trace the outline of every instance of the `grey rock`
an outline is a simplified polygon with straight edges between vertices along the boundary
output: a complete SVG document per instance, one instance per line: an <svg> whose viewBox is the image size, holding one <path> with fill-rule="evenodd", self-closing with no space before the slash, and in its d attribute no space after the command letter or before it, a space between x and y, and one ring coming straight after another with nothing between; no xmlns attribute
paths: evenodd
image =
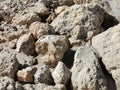
<svg viewBox="0 0 120 90"><path fill-rule="evenodd" d="M68 79L70 79L71 75L71 73L67 67L65 66L63 62L58 62L58 64L55 68L55 69L52 74L52 76L54 80L55 83L58 84L67 84Z"/></svg>
<svg viewBox="0 0 120 90"><path fill-rule="evenodd" d="M100 65L99 62L98 57L100 56L96 53L95 49L90 46L85 46L87 47L81 47L76 51L74 59L74 63L71 72L72 70L72 76L71 78L73 86L73 90L108 90L107 87L107 82L105 77L103 73Z"/></svg>

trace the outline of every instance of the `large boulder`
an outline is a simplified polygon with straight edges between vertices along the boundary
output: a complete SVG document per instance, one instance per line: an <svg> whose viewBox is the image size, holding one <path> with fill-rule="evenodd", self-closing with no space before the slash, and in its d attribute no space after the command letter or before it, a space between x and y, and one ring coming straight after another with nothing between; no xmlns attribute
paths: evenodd
<svg viewBox="0 0 120 90"><path fill-rule="evenodd" d="M115 81L117 88L117 90L119 90L120 88L120 24L117 24L119 25L113 27L98 35L94 37L93 36L92 43L93 47L95 47L98 51L100 55L102 58L102 60L104 64L105 65L107 70L108 70L111 75L112 73L112 76Z"/></svg>
<svg viewBox="0 0 120 90"><path fill-rule="evenodd" d="M105 11L100 7L96 4L85 4L83 5L74 5L70 7L62 12L55 18L51 24L55 30L55 32L59 33L61 35L68 35L66 36L71 37L75 39L89 39L95 35L99 33L103 30L101 26L102 23L104 19L104 15Z"/></svg>
<svg viewBox="0 0 120 90"><path fill-rule="evenodd" d="M81 47L76 51L74 59L74 63L71 72L72 70L72 76L71 78L73 86L73 90L108 90L107 88L107 84L106 79L102 71L101 66L100 66L98 57L99 57L94 49L94 48L91 47L91 46L87 46L85 47Z"/></svg>
<svg viewBox="0 0 120 90"><path fill-rule="evenodd" d="M16 56L15 51L10 49L5 49L1 51L0 54L0 77L7 76L13 79L15 79L15 76L19 66Z"/></svg>
<svg viewBox="0 0 120 90"><path fill-rule="evenodd" d="M36 45L36 51L39 55L40 53L41 58L40 56L40 61L52 67L56 66L58 62L58 61L62 60L63 56L65 52L66 50L67 52L68 46L68 42L65 36L51 35L46 35L44 36L43 36L40 38L38 40L35 45Z"/></svg>

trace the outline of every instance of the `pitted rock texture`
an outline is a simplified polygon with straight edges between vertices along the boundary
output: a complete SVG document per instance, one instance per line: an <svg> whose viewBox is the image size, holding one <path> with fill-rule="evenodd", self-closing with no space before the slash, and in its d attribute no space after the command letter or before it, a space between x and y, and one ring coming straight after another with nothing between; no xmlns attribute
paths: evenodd
<svg viewBox="0 0 120 90"><path fill-rule="evenodd" d="M16 51L25 53L27 55L33 55L35 52L35 42L33 37L29 34L26 34L22 36L18 39Z"/></svg>
<svg viewBox="0 0 120 90"><path fill-rule="evenodd" d="M120 24L117 24L119 25L113 27L102 33L96 36L92 39L92 43L93 47L95 47L98 51L102 58L102 60L107 69L112 75L112 76L114 79L118 90L120 87L120 75L119 77L120 71L120 62L119 57L120 59L119 55L120 57Z"/></svg>
<svg viewBox="0 0 120 90"><path fill-rule="evenodd" d="M15 79L15 75L18 69L19 64L18 63L16 56L16 55L13 50L9 49L7 49L0 52L0 77L7 76L13 79Z"/></svg>
<svg viewBox="0 0 120 90"><path fill-rule="evenodd" d="M75 54L74 59L75 60L71 71L72 71L72 78L71 76L73 86L73 90L108 90L107 83L107 82L103 73L101 67L99 63L99 59L98 59L99 57L94 49L95 48L90 47L92 46L88 46L86 47L81 47L77 50Z"/></svg>
<svg viewBox="0 0 120 90"><path fill-rule="evenodd" d="M68 42L65 36L50 35L46 35L44 36L43 36L37 40L36 45L35 43L36 47L36 52L41 55L41 60L40 58L41 62L42 62L52 67L56 66L58 62L58 61L62 60L63 56L65 52L68 48L68 43L66 42Z"/></svg>
<svg viewBox="0 0 120 90"><path fill-rule="evenodd" d="M102 29L101 25L104 19L104 15L105 11L102 8L95 4L86 4L82 5L74 5L70 7L64 11L59 14L53 21L51 24L55 30L55 32L59 33L61 35L65 35L69 37L71 37L75 39L89 39L93 37L95 35L101 32L102 32L103 29Z"/></svg>
<svg viewBox="0 0 120 90"><path fill-rule="evenodd" d="M46 23L41 23L37 21L35 22L34 22L30 25L29 29L31 34L33 35L35 39L39 39L40 37L44 35L47 35L50 34L48 35L53 34L55 33L53 29L53 27Z"/></svg>

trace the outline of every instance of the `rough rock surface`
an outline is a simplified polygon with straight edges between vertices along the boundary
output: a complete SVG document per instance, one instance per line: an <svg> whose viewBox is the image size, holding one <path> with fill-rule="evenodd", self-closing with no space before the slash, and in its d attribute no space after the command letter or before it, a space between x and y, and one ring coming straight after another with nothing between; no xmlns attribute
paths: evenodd
<svg viewBox="0 0 120 90"><path fill-rule="evenodd" d="M41 58L41 62L43 62L48 65L52 67L54 67L58 62L58 61L62 60L63 56L65 52L68 48L68 43L66 42L68 42L66 38L67 37L62 36L52 35L44 35L46 36L42 36L41 39L40 37L36 43L36 52L41 55L42 55Z"/></svg>
<svg viewBox="0 0 120 90"><path fill-rule="evenodd" d="M22 36L18 39L16 51L25 53L27 55L33 55L35 52L35 42L33 37L29 34L28 35L26 34Z"/></svg>
<svg viewBox="0 0 120 90"><path fill-rule="evenodd" d="M101 32L102 30L102 29L101 25L104 19L104 10L97 5L95 4L86 4L84 5L74 5L70 7L64 11L60 13L57 17L58 18L55 18L51 24L55 30L55 32L59 33L61 35L66 35L73 38L78 39L89 39L93 37L95 35Z"/></svg>
<svg viewBox="0 0 120 90"><path fill-rule="evenodd" d="M16 55L13 50L9 49L5 49L7 50L2 50L0 53L0 77L5 76L7 76L13 79L15 79L15 75L18 69L19 64L18 63L16 56Z"/></svg>
<svg viewBox="0 0 120 90"><path fill-rule="evenodd" d="M65 66L63 62L58 62L58 64L55 68L55 69L52 74L52 76L54 80L55 83L58 84L67 84L68 79L70 79L71 73L67 67Z"/></svg>
<svg viewBox="0 0 120 90"><path fill-rule="evenodd" d="M37 21L35 22L33 22L30 26L29 28L30 32L34 37L35 38L39 39L41 36L50 34L54 34L54 30L53 29L51 25L50 27L50 25L45 23L41 23Z"/></svg>
<svg viewBox="0 0 120 90"><path fill-rule="evenodd" d="M71 71L72 71L72 78L71 76L73 86L73 90L108 90L107 87L107 83L105 77L103 73L100 65L99 62L98 58L99 56L97 58L97 53L95 51L91 46L86 46L88 47L81 47L76 51L74 59L75 60Z"/></svg>
<svg viewBox="0 0 120 90"><path fill-rule="evenodd" d="M14 17L13 16L12 22L17 25L21 25L30 24L35 21L40 21L40 19L38 15L34 13L29 13L27 14L23 14L25 15L19 14Z"/></svg>
<svg viewBox="0 0 120 90"><path fill-rule="evenodd" d="M34 77L35 81L34 79L35 83L43 83L48 84L48 85L53 83L52 76L51 75L50 68L47 66L45 65L39 68L38 69L35 74Z"/></svg>
<svg viewBox="0 0 120 90"><path fill-rule="evenodd" d="M4 77L0 77L0 90L15 90L15 86L14 88L15 84L14 80L6 76Z"/></svg>
<svg viewBox="0 0 120 90"><path fill-rule="evenodd" d="M119 90L120 86L120 75L119 77L120 73L120 24L117 24L119 25L113 27L102 33L96 36L92 39L92 43L93 47L95 47L98 51L102 58L102 60L104 64L105 65L107 70L111 73L113 78L114 78L117 88Z"/></svg>
<svg viewBox="0 0 120 90"><path fill-rule="evenodd" d="M33 78L35 73L37 69L33 67L27 67L27 68L20 70L18 70L17 75L18 82L19 81L31 83L33 82Z"/></svg>

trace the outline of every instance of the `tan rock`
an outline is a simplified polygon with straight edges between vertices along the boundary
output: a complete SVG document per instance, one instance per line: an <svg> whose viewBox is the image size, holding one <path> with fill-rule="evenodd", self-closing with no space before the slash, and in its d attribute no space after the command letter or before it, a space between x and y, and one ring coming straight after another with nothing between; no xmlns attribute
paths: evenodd
<svg viewBox="0 0 120 90"><path fill-rule="evenodd" d="M120 24L118 24L118 25L111 28L110 28L104 32L94 37L93 36L92 43L93 47L95 47L98 51L100 55L102 58L103 63L110 74L112 74L112 76L115 81L117 89L119 90L120 86Z"/></svg>
<svg viewBox="0 0 120 90"><path fill-rule="evenodd" d="M14 17L13 16L12 22L17 25L21 25L30 24L33 22L38 21L40 21L40 19L38 15L34 13L29 13L22 15L21 13L19 16L19 14Z"/></svg>
<svg viewBox="0 0 120 90"><path fill-rule="evenodd" d="M18 39L16 51L25 53L27 55L33 55L35 52L35 42L33 37L29 34L30 35L26 34L22 36Z"/></svg>
<svg viewBox="0 0 120 90"><path fill-rule="evenodd" d="M59 8L58 6L56 10L55 8L55 13L58 14L59 14L66 9L68 9L68 6L59 6Z"/></svg>
<svg viewBox="0 0 120 90"><path fill-rule="evenodd" d="M30 82L28 83L33 82L33 77L36 71L36 68L28 67L27 68L20 70L18 70L17 75L18 82L19 81L26 82Z"/></svg>
<svg viewBox="0 0 120 90"><path fill-rule="evenodd" d="M53 27L52 29L52 25L51 27L50 25L45 23L41 23L37 21L35 22L33 22L30 26L29 28L30 32L34 37L34 38L38 39L42 36L44 35L53 34L54 32Z"/></svg>
<svg viewBox="0 0 120 90"><path fill-rule="evenodd" d="M59 33L61 35L65 35L72 38L79 39L86 40L84 39L88 40L99 33L102 32L103 29L102 29L101 25L104 19L104 17L105 11L100 7L96 4L83 4L85 5L81 4L83 5L74 5L70 7L62 12L55 18L51 24L55 30L55 32Z"/></svg>
<svg viewBox="0 0 120 90"><path fill-rule="evenodd" d="M41 39L40 37L36 43L36 52L41 55L40 61L52 67L53 67L58 64L56 63L61 60L62 60L63 56L65 52L68 48L68 43L66 42L68 42L66 38L67 37L62 36L52 35L44 35L46 36L42 36Z"/></svg>

